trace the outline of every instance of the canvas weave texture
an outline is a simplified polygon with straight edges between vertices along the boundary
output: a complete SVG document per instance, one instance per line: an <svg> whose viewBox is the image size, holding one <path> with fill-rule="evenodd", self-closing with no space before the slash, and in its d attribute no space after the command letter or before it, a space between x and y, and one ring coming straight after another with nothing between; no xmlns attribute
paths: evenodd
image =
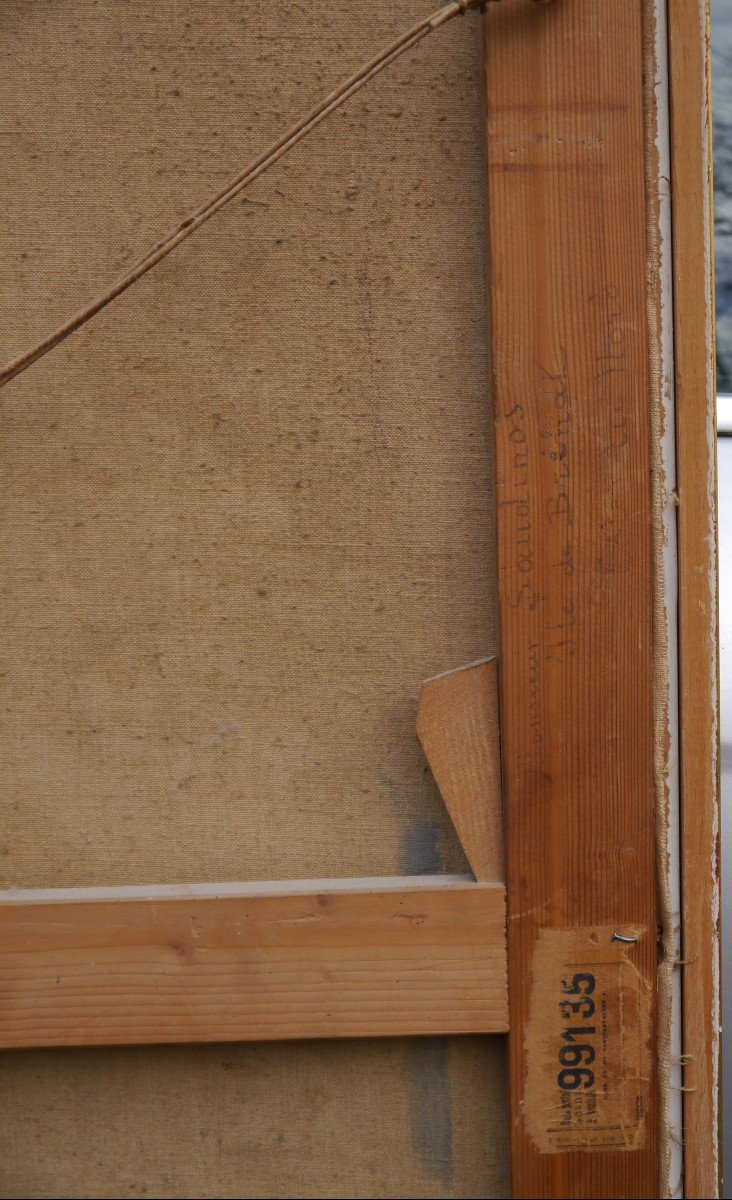
<svg viewBox="0 0 732 1200"><path fill-rule="evenodd" d="M418 873L467 868L414 733L420 680L495 651L489 406L485 319L484 188L477 17L457 20L394 66L131 291L3 391L0 538L1 886L77 886ZM2 358L18 354L106 284L364 58L427 10L417 0L269 5L256 0L97 0L5 0L0 15L0 130ZM501 1196L507 1189L503 1044L500 1038L395 1042L19 1052L1 1058L0 1191L7 1197Z"/></svg>

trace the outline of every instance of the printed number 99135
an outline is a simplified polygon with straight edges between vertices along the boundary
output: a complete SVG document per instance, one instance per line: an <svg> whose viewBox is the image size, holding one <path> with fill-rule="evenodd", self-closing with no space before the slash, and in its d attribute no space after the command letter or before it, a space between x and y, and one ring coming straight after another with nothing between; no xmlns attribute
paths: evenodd
<svg viewBox="0 0 732 1200"><path fill-rule="evenodd" d="M557 1076L558 1086L564 1091L593 1088L595 1079L594 1071L589 1068L595 1059L595 1048L591 1041L595 1036L597 1028L593 1025L571 1025L561 1031L558 1057L561 1068ZM573 975L571 981L562 980L562 993L566 998L559 1002L560 1017L565 1021L588 1020L595 1014L595 1004L591 996L595 989L595 978L592 974L584 972Z"/></svg>

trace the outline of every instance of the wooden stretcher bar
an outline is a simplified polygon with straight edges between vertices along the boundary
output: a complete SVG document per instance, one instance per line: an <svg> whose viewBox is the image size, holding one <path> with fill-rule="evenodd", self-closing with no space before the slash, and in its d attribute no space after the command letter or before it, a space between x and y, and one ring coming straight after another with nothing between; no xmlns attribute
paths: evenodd
<svg viewBox="0 0 732 1200"><path fill-rule="evenodd" d="M516 1197L657 1197L659 1148L655 1044L657 932L654 827L653 629L642 5L636 0L568 0L542 6L506 0L485 10L485 42L490 338L496 429L498 595L500 620L500 695L508 923L512 1190Z"/></svg>
<svg viewBox="0 0 732 1200"><path fill-rule="evenodd" d="M476 883L469 878L446 876L187 887L22 891L0 894L0 1047L95 1045L506 1032L507 1024L505 925L505 890L501 884Z"/></svg>

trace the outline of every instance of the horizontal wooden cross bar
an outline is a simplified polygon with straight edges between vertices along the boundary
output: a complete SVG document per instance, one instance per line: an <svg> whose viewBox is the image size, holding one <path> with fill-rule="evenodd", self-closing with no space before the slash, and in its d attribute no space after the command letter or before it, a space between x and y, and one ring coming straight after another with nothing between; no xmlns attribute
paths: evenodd
<svg viewBox="0 0 732 1200"><path fill-rule="evenodd" d="M8 892L0 893L0 1047L93 1045L505 1032L508 1018L504 887L459 876L362 879L358 880Z"/></svg>
<svg viewBox="0 0 732 1200"><path fill-rule="evenodd" d="M439 676L424 685L418 719L419 736L475 876L429 876L309 881L14 891L0 892L0 1048L505 1032L508 1028L505 890L502 880L502 846L496 661L491 658Z"/></svg>

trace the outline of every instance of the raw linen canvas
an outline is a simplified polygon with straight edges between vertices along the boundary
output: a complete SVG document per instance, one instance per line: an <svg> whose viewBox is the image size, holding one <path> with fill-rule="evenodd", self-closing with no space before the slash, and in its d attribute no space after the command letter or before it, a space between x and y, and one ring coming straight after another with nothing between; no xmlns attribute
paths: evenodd
<svg viewBox="0 0 732 1200"><path fill-rule="evenodd" d="M386 73L196 236L76 336L3 390L0 538L1 886L50 887L466 871L466 863L415 737L420 680L495 651L490 428L485 319L484 179L477 17L452 24ZM95 293L358 64L427 10L422 0L264 5L260 0L5 0L0 11L1 357L18 354ZM0 1061L0 1192L7 1197L504 1196L508 1185L503 1039L464 1039L5 1052Z"/></svg>

